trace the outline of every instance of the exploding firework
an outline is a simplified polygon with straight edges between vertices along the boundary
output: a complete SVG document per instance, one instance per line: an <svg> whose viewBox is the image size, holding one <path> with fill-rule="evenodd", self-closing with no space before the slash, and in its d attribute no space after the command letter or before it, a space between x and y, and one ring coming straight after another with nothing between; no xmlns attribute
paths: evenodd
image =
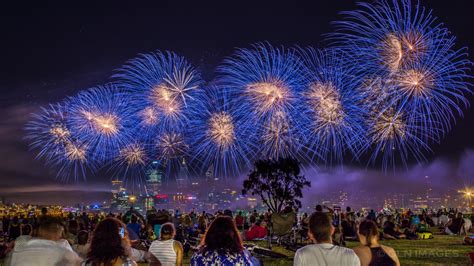
<svg viewBox="0 0 474 266"><path fill-rule="evenodd" d="M410 156L419 161L425 160L423 151L430 151L428 144L424 139L419 137L427 135L419 125L418 121L414 120L413 116L409 119L406 114L393 108L390 108L368 119L369 123L369 127L368 134L374 148L371 152L371 161L374 162L381 158L383 169L387 169L390 166L394 167L398 163L405 165Z"/></svg>
<svg viewBox="0 0 474 266"><path fill-rule="evenodd" d="M224 63L219 69L222 81L236 96L232 96L238 103L240 112L247 116L248 121L254 121L255 131L261 140L272 145L263 145L261 152L264 157L298 156L300 148L299 123L298 115L296 113L298 101L298 94L304 85L304 79L302 75L302 64L293 51L289 51L283 48L275 48L267 44L256 44L250 49L239 49L234 56L226 59Z"/></svg>
<svg viewBox="0 0 474 266"><path fill-rule="evenodd" d="M186 111L189 101L193 99L193 91L199 88L202 82L199 74L184 58L171 52L158 52L147 54L143 54L138 57L127 62L113 77L118 83L120 87L131 93L131 105L137 107L142 128L148 139L155 138L157 134L168 131L176 132L183 129L189 120Z"/></svg>
<svg viewBox="0 0 474 266"><path fill-rule="evenodd" d="M470 93L468 78L471 64L464 49L458 50L454 48L454 38L432 15L430 11L408 0L378 1L376 4L360 3L362 9L344 13L348 18L344 21L337 22L338 32L332 35L338 46L352 56L347 63L352 66L352 74L366 80L361 86L368 108L374 117L383 117L385 112L395 109L394 113L402 114L407 123L414 126L416 134L408 134L400 144L419 141L420 147L431 141L438 142L450 128L457 115L462 115L462 108L468 104L464 94Z"/></svg>
<svg viewBox="0 0 474 266"><path fill-rule="evenodd" d="M363 121L366 110L361 106L362 100L361 95L357 90L359 81L354 78L346 67L341 59L344 56L342 52L330 50L324 51L318 51L311 48L299 50L304 63L307 69L308 83L306 90L302 94L302 99L304 103L302 110L306 120L304 129L307 142L307 146L312 158L320 156L324 159L334 159L340 162L345 151L348 150L352 155L356 155L361 147L366 145L365 130Z"/></svg>
<svg viewBox="0 0 474 266"><path fill-rule="evenodd" d="M135 128L132 118L134 114L133 110L130 106L126 95L120 91L112 84L92 88L82 92L76 96L71 98L67 106L68 110L67 125L76 137L82 143L87 143L91 159L102 163L115 158L121 147L129 143L132 139Z"/></svg>
<svg viewBox="0 0 474 266"><path fill-rule="evenodd" d="M196 103L191 108L193 120L190 126L190 130L193 134L189 136L193 160L190 162L200 165L201 173L211 169L216 177L222 177L224 178L237 175L244 169L250 165L250 162L253 157L252 152L255 148L251 132L249 130L249 126L244 119L237 106L231 99L229 91L222 87L210 86L196 96Z"/></svg>
<svg viewBox="0 0 474 266"><path fill-rule="evenodd" d="M72 176L76 181L79 177L84 178L87 170L93 171L95 163L86 157L87 145L81 143L75 139L66 125L65 109L64 104L52 104L45 108L41 108L40 112L32 115L32 119L28 123L25 128L27 132L26 138L30 143L30 147L38 152L37 157L45 160L46 164L58 169L57 177L65 180Z"/></svg>
<svg viewBox="0 0 474 266"><path fill-rule="evenodd" d="M113 173L114 177L119 177L127 181L132 181L133 186L135 183L139 184L143 182L146 168L151 162L150 151L146 149L145 145L137 142L133 142L135 143L128 144L121 148L110 169Z"/></svg>
<svg viewBox="0 0 474 266"><path fill-rule="evenodd" d="M359 3L360 9L342 13L346 16L345 20L336 22L337 32L330 35L337 45L346 50L348 55L352 55L351 60L359 60L351 63L355 70L366 74L387 75L394 74L406 65L419 61L433 53L436 47L450 40L446 30L439 24L435 23L436 19L431 13L418 4L413 5L411 0L383 0L374 4L368 3Z"/></svg>

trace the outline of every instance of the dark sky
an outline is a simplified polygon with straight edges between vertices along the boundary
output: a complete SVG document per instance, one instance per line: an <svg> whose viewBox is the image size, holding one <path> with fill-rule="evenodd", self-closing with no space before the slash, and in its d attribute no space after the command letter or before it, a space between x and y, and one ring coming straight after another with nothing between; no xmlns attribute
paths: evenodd
<svg viewBox="0 0 474 266"><path fill-rule="evenodd" d="M290 46L294 45L324 47L322 35L331 31L330 22L341 18L338 12L355 8L355 2L347 0L328 1L287 1L283 4L271 1L221 1L210 2L206 1L153 1L153 4L129 5L120 4L115 1L91 1L82 5L69 6L54 4L40 4L38 0L34 5L10 6L3 4L0 9L0 102L0 187L15 187L54 183L54 175L39 162L33 160L34 156L26 151L27 147L22 138L23 133L21 129L29 114L37 110L40 105L60 100L81 90L107 81L113 70L137 54L150 52L156 49L172 50L186 57L203 72L203 76L208 80L212 79L215 67L237 47L246 47L255 42L268 41L272 44ZM457 48L467 46L474 50L473 21L474 2L462 0L439 1L425 0L422 4L434 10L434 14L457 36ZM464 119L459 119L454 128L439 145L433 145L433 154L429 156L430 161L441 158L456 162L468 151L474 148L474 112L472 108L465 110Z"/></svg>

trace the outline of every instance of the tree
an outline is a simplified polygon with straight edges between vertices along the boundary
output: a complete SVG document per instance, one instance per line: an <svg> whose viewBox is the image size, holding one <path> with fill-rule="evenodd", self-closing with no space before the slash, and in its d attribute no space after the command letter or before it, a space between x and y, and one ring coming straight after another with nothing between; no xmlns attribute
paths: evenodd
<svg viewBox="0 0 474 266"><path fill-rule="evenodd" d="M304 175L300 175L300 163L295 158L280 158L277 160L259 160L254 163L254 169L249 174L246 180L244 180L242 194L258 195L266 206L274 212L279 212L287 205L301 208L301 201L298 199L302 198L302 191L304 187L310 187L311 183L307 181Z"/></svg>

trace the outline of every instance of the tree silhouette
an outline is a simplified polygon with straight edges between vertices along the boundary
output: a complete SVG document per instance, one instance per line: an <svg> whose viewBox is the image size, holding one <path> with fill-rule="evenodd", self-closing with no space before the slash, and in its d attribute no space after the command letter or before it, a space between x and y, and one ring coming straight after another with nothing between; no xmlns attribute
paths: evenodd
<svg viewBox="0 0 474 266"><path fill-rule="evenodd" d="M311 183L307 181L304 175L300 175L300 163L295 158L280 158L277 160L259 160L254 163L254 168L252 172L250 172L246 180L244 180L242 194L258 195L266 206L274 212L280 212L286 204L294 207L301 208L301 201L298 199L302 198L302 189L305 187L310 187Z"/></svg>

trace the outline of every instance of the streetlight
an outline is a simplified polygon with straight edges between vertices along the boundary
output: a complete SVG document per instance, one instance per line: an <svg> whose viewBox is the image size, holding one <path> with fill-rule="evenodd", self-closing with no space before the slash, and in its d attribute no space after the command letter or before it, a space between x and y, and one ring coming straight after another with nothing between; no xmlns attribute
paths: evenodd
<svg viewBox="0 0 474 266"><path fill-rule="evenodd" d="M131 206L133 209L134 204L136 201L136 196L134 195L130 195L129 198L130 204L131 202Z"/></svg>
<svg viewBox="0 0 474 266"><path fill-rule="evenodd" d="M468 211L470 211L471 210L471 206L472 198L474 195L474 191L469 188L465 188L464 190L460 190L457 192L463 194L463 197L467 199L468 201Z"/></svg>

